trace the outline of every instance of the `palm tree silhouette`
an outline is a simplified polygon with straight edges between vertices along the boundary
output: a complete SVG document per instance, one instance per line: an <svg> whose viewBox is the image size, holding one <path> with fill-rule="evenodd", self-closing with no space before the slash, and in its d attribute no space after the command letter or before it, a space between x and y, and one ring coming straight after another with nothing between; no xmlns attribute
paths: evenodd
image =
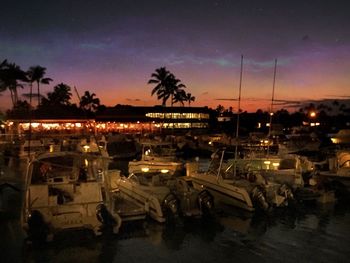
<svg viewBox="0 0 350 263"><path fill-rule="evenodd" d="M183 101L185 100L185 91L182 89L187 87L183 84L182 84L180 80L176 78L172 73L169 78L169 86L167 90L168 96L169 97L170 95L171 99L171 106L173 106L174 100L174 96L176 96L179 102L181 102L183 105Z"/></svg>
<svg viewBox="0 0 350 263"><path fill-rule="evenodd" d="M9 63L5 59L0 65L0 90L1 92L7 90L11 91L10 92L11 98L13 106L15 106L18 102L18 94L17 89L18 87L23 88L23 85L19 82L27 82L27 80L25 72L19 66L14 63Z"/></svg>
<svg viewBox="0 0 350 263"><path fill-rule="evenodd" d="M174 97L177 92L181 89L186 87L184 84L171 73L165 68L167 67L161 67L157 69L156 68L155 73L152 73L151 78L148 82L148 84L156 84L156 85L153 89L151 95L157 94L157 98L158 100L162 100L162 105L165 106L168 99L170 98L171 100L171 105L173 105L174 101Z"/></svg>
<svg viewBox="0 0 350 263"><path fill-rule="evenodd" d="M186 95L185 99L188 103L189 108L192 101L194 102L195 101L195 97L191 95L193 94L190 93L186 93Z"/></svg>
<svg viewBox="0 0 350 263"><path fill-rule="evenodd" d="M176 91L174 95L173 94L172 104L175 103L179 102L183 107L184 105L184 101L186 101L186 93L183 89L179 89L177 90Z"/></svg>
<svg viewBox="0 0 350 263"><path fill-rule="evenodd" d="M40 105L40 84L49 84L52 79L50 78L44 78L44 77L46 73L46 68L38 65L36 66L31 66L27 72L28 78L29 76L30 88L30 103L31 105L32 95L32 86L35 81L37 84L37 90L38 94L37 95L38 101L38 105Z"/></svg>
<svg viewBox="0 0 350 263"><path fill-rule="evenodd" d="M84 95L81 98L80 102L80 106L81 108L86 110L90 112L93 112L97 110L100 105L100 100L97 98L95 93L90 93L89 91L85 91Z"/></svg>
<svg viewBox="0 0 350 263"><path fill-rule="evenodd" d="M70 100L72 95L71 91L71 87L69 85L62 83L60 83L54 87L54 91L48 93L47 103L53 105L70 105Z"/></svg>
<svg viewBox="0 0 350 263"><path fill-rule="evenodd" d="M171 73L165 68L167 67L161 67L156 69L154 73L151 74L151 78L148 82L148 84L155 84L155 86L152 91L151 93L152 97L156 92L158 99L162 99L162 105L165 106L167 101L169 97L167 93L167 91L169 88L169 80Z"/></svg>

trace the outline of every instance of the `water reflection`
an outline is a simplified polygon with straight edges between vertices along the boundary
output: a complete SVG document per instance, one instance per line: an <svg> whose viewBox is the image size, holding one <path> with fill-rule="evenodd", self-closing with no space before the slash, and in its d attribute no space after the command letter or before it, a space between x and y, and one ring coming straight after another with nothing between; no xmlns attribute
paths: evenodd
<svg viewBox="0 0 350 263"><path fill-rule="evenodd" d="M180 221L174 225L167 224L163 225L152 221L124 223L118 235L106 234L96 238L88 231L69 231L59 234L52 242L39 247L23 246L24 234L19 225L18 214L11 212L9 217L3 217L0 226L0 251L3 256L2 262L152 262L211 262L215 261L226 262L282 262L334 262L347 262L350 255L348 248L350 241L350 208L347 202L331 205L301 204L284 209L278 209L269 214L248 214L240 210L230 207L221 207L214 218L205 220L199 219L188 219ZM11 204L17 206L19 201L15 193L11 193Z"/></svg>

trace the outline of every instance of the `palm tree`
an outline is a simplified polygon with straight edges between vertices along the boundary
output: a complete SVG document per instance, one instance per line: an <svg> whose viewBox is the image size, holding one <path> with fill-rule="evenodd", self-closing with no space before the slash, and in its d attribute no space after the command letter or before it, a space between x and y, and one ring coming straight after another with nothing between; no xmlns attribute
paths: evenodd
<svg viewBox="0 0 350 263"><path fill-rule="evenodd" d="M71 91L71 87L69 85L62 83L60 83L54 87L54 91L48 93L48 97L46 103L50 104L51 105L60 105L67 106L71 104L70 101L72 95Z"/></svg>
<svg viewBox="0 0 350 263"><path fill-rule="evenodd" d="M162 105L165 106L167 101L169 97L167 93L167 89L169 88L169 80L171 73L165 68L167 67L161 67L157 69L154 71L156 72L151 74L151 78L148 82L148 84L155 84L155 86L152 91L151 93L152 97L155 93L157 93L158 99L162 99L163 100Z"/></svg>
<svg viewBox="0 0 350 263"><path fill-rule="evenodd" d="M23 85L19 82L26 82L27 80L24 70L23 72L20 67L14 63L8 63L6 59L0 65L0 91L4 91L8 89L10 91L11 99L14 107L17 104L18 100L18 96L17 89L18 87L23 88Z"/></svg>
<svg viewBox="0 0 350 263"><path fill-rule="evenodd" d="M40 84L48 84L53 80L50 78L44 78L44 77L46 73L46 68L38 65L36 66L31 66L27 72L28 78L29 76L30 88L30 103L31 105L32 95L32 86L35 81L37 84L37 90L38 94L37 95L38 101L38 105L40 105Z"/></svg>
<svg viewBox="0 0 350 263"><path fill-rule="evenodd" d="M223 106L220 104L216 107L215 111L219 114L223 113L225 110L224 106Z"/></svg>
<svg viewBox="0 0 350 263"><path fill-rule="evenodd" d="M155 70L155 73L152 73L151 78L148 82L148 84L156 84L156 85L153 89L151 95L157 94L157 98L162 101L162 105L165 106L168 99L171 98L171 105L173 105L174 101L174 96L178 91L179 90L186 87L185 85L181 83L181 81L174 76L175 75L171 73L164 67L162 67Z"/></svg>
<svg viewBox="0 0 350 263"><path fill-rule="evenodd" d="M184 100L188 101L188 106L190 107L191 102L193 101L194 102L195 101L195 97L191 95L193 94L189 93L186 93L186 99Z"/></svg>
<svg viewBox="0 0 350 263"><path fill-rule="evenodd" d="M175 103L180 102L184 107L184 101L188 100L187 99L186 96L186 92L182 89L177 89L173 97L172 104Z"/></svg>
<svg viewBox="0 0 350 263"><path fill-rule="evenodd" d="M0 92L2 92L6 90L8 88L5 85L4 81L5 75L5 70L8 64L7 60L6 59L0 63Z"/></svg>
<svg viewBox="0 0 350 263"><path fill-rule="evenodd" d="M94 96L96 96L96 94L94 93L90 93L89 91L85 91L84 95L81 98L80 102L80 106L81 108L86 110L90 112L95 112L98 108L100 105L100 100Z"/></svg>
<svg viewBox="0 0 350 263"><path fill-rule="evenodd" d="M182 89L187 87L183 84L182 84L180 80L176 78L173 74L170 74L169 79L169 85L167 90L168 98L170 95L171 99L171 106L173 106L174 100L174 96L176 96L181 99L180 100L182 104L185 99L185 91ZM179 95L176 95L177 94Z"/></svg>

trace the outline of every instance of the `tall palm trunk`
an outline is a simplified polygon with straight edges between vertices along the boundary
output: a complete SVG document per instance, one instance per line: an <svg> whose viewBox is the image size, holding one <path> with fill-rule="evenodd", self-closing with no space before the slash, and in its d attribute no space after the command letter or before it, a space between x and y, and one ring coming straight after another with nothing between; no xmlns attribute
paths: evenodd
<svg viewBox="0 0 350 263"><path fill-rule="evenodd" d="M18 101L18 97L17 88L16 86L13 91L14 97L14 104L16 105Z"/></svg>
<svg viewBox="0 0 350 263"><path fill-rule="evenodd" d="M13 106L15 106L15 101L14 94L12 89L9 89L10 93L11 99Z"/></svg>
<svg viewBox="0 0 350 263"><path fill-rule="evenodd" d="M32 96L33 82L30 82L30 92L29 97L30 95L29 99L29 103L31 107L32 105Z"/></svg>
<svg viewBox="0 0 350 263"><path fill-rule="evenodd" d="M39 81L37 81L37 87L38 95L37 93L38 103L38 107L40 104L40 86L39 88L40 84L39 86Z"/></svg>

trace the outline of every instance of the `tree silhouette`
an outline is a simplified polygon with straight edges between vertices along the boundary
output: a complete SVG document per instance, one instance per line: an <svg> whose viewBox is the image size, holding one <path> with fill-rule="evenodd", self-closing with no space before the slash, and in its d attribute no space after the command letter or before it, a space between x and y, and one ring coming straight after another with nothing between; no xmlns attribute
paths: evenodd
<svg viewBox="0 0 350 263"><path fill-rule="evenodd" d="M155 86L152 91L151 95L157 94L157 98L158 100L162 100L162 105L165 106L168 99L170 98L171 100L171 105L173 105L174 101L174 97L177 92L181 93L179 90L187 87L169 71L164 67L163 67L156 69L155 72L151 74L151 78L148 82L148 84L155 84ZM181 95L177 95L178 99Z"/></svg>
<svg viewBox="0 0 350 263"><path fill-rule="evenodd" d="M225 110L224 106L223 106L220 104L216 107L215 111L220 114L224 112Z"/></svg>
<svg viewBox="0 0 350 263"><path fill-rule="evenodd" d="M187 87L183 84L182 84L180 80L176 78L172 73L169 78L169 82L170 82L169 86L167 90L167 96L171 98L171 106L173 106L174 100L174 96L177 96L177 101L179 101L182 105L185 99L185 94L187 93L182 89Z"/></svg>
<svg viewBox="0 0 350 263"><path fill-rule="evenodd" d="M32 97L32 86L35 81L37 84L37 92L38 104L39 106L41 102L40 99L40 84L48 84L53 80L50 78L44 78L44 77L46 73L46 68L38 65L36 66L31 66L27 72L30 84L30 103L31 105Z"/></svg>
<svg viewBox="0 0 350 263"><path fill-rule="evenodd" d="M186 92L182 89L178 89L177 91L176 89L174 96L173 94L172 104L173 106L173 104L179 102L183 107L184 105L184 101L186 101Z"/></svg>
<svg viewBox="0 0 350 263"><path fill-rule="evenodd" d="M193 94L190 93L186 93L186 101L188 102L188 106L189 106L192 104L190 103L195 101L195 97L191 95Z"/></svg>
<svg viewBox="0 0 350 263"><path fill-rule="evenodd" d="M171 74L165 67L161 67L157 69L154 71L156 72L151 74L151 78L148 82L148 84L155 84L155 86L152 90L151 95L157 94L158 98L158 99L162 99L162 105L165 106L168 98L166 96L166 91L169 87L169 79Z"/></svg>
<svg viewBox="0 0 350 263"><path fill-rule="evenodd" d="M95 93L90 93L89 91L85 91L84 95L81 98L80 103L80 107L85 110L89 112L95 112L98 108L100 105L100 100L97 98Z"/></svg>
<svg viewBox="0 0 350 263"><path fill-rule="evenodd" d="M17 105L18 99L18 95L17 88L23 88L23 82L27 82L26 74L25 73L19 66L14 63L9 63L5 59L0 65L0 91L2 92L6 90L10 91L11 98L13 106Z"/></svg>
<svg viewBox="0 0 350 263"><path fill-rule="evenodd" d="M70 100L72 95L71 91L71 87L69 85L62 83L60 83L54 87L54 91L53 92L49 92L47 96L47 100L45 97L43 100L43 104L47 105L58 106L67 106L71 105Z"/></svg>

